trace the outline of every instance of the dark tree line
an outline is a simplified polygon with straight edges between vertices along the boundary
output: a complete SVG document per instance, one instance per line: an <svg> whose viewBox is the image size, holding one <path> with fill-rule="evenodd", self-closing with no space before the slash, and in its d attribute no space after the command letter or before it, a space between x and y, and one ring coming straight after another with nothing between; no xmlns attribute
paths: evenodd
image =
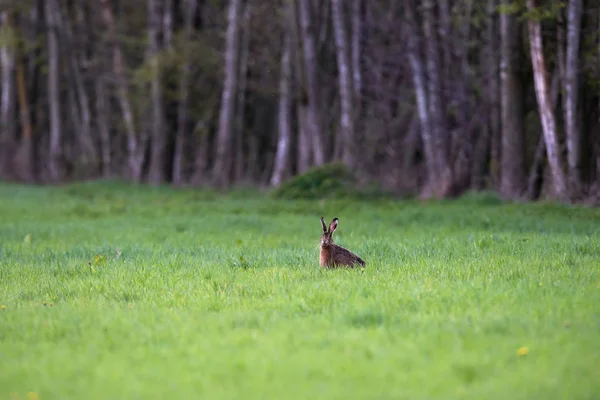
<svg viewBox="0 0 600 400"><path fill-rule="evenodd" d="M546 195L570 201L598 198L600 174L600 3L589 0L290 0L267 1L251 0L10 0L0 4L0 37L1 89L0 174L4 179L31 182L55 182L102 177L120 177L139 182L227 186L244 183L276 186L289 177L329 162L342 162L358 174L363 182L376 182L388 190L438 197L454 196L468 190L492 189L511 199L535 199Z"/></svg>

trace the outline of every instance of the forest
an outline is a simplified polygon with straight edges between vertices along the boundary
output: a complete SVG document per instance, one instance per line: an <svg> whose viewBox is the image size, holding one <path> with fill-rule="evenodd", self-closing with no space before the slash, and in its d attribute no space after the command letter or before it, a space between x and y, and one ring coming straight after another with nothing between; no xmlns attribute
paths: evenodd
<svg viewBox="0 0 600 400"><path fill-rule="evenodd" d="M376 185L387 192L431 198L453 197L468 191L490 190L510 200L557 199L564 202L600 202L600 2L580 0L557 1L539 0L223 0L4 0L0 6L1 119L0 142L0 180L50 184L112 177L138 183L203 186L229 188L238 185L273 187L312 168L338 162L354 173L361 185Z"/></svg>

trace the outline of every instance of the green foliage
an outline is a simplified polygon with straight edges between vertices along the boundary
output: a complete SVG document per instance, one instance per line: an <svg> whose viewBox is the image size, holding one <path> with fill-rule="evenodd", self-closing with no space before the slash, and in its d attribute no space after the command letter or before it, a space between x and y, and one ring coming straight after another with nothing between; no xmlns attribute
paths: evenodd
<svg viewBox="0 0 600 400"><path fill-rule="evenodd" d="M275 198L288 199L309 199L330 198L351 196L357 194L356 186L357 182L355 177L351 171L341 163L332 163L318 167L314 167L301 174L295 176L285 182L273 191L272 194Z"/></svg>
<svg viewBox="0 0 600 400"><path fill-rule="evenodd" d="M272 199L250 191L225 196L215 192L129 185L108 181L56 187L0 186L0 398L205 398L216 399L302 398L591 399L599 392L598 305L600 301L600 244L599 209L547 204L505 204L492 194L470 194L457 201L384 201L376 202L331 199L322 202ZM318 265L319 213L340 218L337 240L367 260L366 270L323 271Z"/></svg>

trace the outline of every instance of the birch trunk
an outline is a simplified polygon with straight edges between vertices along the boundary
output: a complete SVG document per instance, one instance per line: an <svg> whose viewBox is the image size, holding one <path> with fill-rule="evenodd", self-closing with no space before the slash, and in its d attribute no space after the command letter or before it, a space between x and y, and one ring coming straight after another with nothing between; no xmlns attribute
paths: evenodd
<svg viewBox="0 0 600 400"><path fill-rule="evenodd" d="M500 69L501 91L501 115L502 126L501 173L500 192L507 198L518 198L523 194L525 183L525 168L522 85L520 76L521 62L520 26L516 16L502 13L500 17L501 31L501 54ZM503 5L509 4L512 0L502 0Z"/></svg>
<svg viewBox="0 0 600 400"><path fill-rule="evenodd" d="M45 5L45 15L48 32L47 34L48 54L48 73L47 82L49 114L49 148L48 169L50 181L57 182L61 179L61 140L62 132L59 85L60 64L60 58L58 46L58 25L56 21L55 11L58 6L55 0L46 0Z"/></svg>
<svg viewBox="0 0 600 400"><path fill-rule="evenodd" d="M108 122L108 117L109 113L107 103L107 98L105 84L105 76L96 77L95 83L96 101L95 107L96 111L96 118L100 139L100 149L102 165L102 173L104 177L109 177L111 174L111 147L110 132Z"/></svg>
<svg viewBox="0 0 600 400"><path fill-rule="evenodd" d="M452 177L447 155L449 141L442 102L442 85L440 76L441 66L439 52L439 43L436 32L434 28L435 24L434 2L430 0L423 1L423 28L425 40L425 47L426 61L425 65L427 72L427 92L428 100L427 104L430 118L430 127L432 135L434 147L437 178L434 187L431 188L436 196L444 196L449 189Z"/></svg>
<svg viewBox="0 0 600 400"><path fill-rule="evenodd" d="M285 177L288 168L290 164L289 158L291 139L291 85L292 75L291 52L292 43L291 34L288 28L284 34L284 46L281 59L281 73L279 85L278 124L278 137L276 154L274 164L274 170L270 182L270 186L279 186ZM288 8L293 7L293 3L288 5Z"/></svg>
<svg viewBox="0 0 600 400"><path fill-rule="evenodd" d="M174 184L181 184L183 181L183 153L186 140L188 118L189 96L189 91L188 87L190 82L191 66L190 58L187 50L183 55L183 61L179 84L179 98L177 124L177 131L175 140L172 179ZM193 31L193 21L197 6L197 0L186 0L184 8L184 40L186 45L190 42Z"/></svg>
<svg viewBox="0 0 600 400"><path fill-rule="evenodd" d="M431 126L429 115L428 98L426 86L426 78L424 62L419 51L421 42L416 21L416 13L413 7L411 0L404 0L406 15L406 22L409 30L408 35L407 52L410 65L420 126L420 130L424 148L427 171L427 181L426 186L430 187L434 186L439 174L437 166L435 146Z"/></svg>
<svg viewBox="0 0 600 400"><path fill-rule="evenodd" d="M531 18L528 22L528 29L531 57L534 75L535 92L545 140L547 156L550 167L553 180L555 195L561 199L565 199L567 192L566 180L560 158L558 139L555 120L549 97L546 75L546 69L543 51L540 22ZM536 0L527 0L527 7L531 11L537 7Z"/></svg>
<svg viewBox="0 0 600 400"><path fill-rule="evenodd" d="M1 80L1 88L0 123L1 127L0 136L0 148L3 150L8 149L15 139L15 134L16 124L14 123L15 109L15 79L14 81L15 65L14 48L16 44L14 40L15 36L8 10L0 13L0 28L5 41L0 48ZM3 151L0 155L3 159L9 155Z"/></svg>
<svg viewBox="0 0 600 400"><path fill-rule="evenodd" d="M92 135L90 101L84 82L77 56L72 29L68 16L63 16L60 9L56 9L57 20L62 30L65 41L66 47L70 49L68 53L69 70L71 75L69 79L72 81L72 86L75 93L74 95L75 107L80 117L79 129L77 131L77 136L81 154L83 159L92 164L96 163L96 150Z"/></svg>
<svg viewBox="0 0 600 400"><path fill-rule="evenodd" d="M151 144L151 152L148 179L151 184L158 185L164 181L165 177L165 152L166 142L163 112L163 96L161 82L161 70L159 58L160 48L159 38L161 25L161 0L148 0L148 18L149 60L151 71L151 101L152 105Z"/></svg>
<svg viewBox="0 0 600 400"><path fill-rule="evenodd" d="M341 2L343 0L331 0L332 14L338 71L338 84L341 108L340 119L340 132L343 138L343 154L342 158L345 165L352 169L355 165L356 161L354 124L353 107L353 96L349 49Z"/></svg>
<svg viewBox="0 0 600 400"><path fill-rule="evenodd" d="M500 44L497 27L499 18L496 11L498 3L498 0L488 0L486 8L488 23L486 30L486 34L487 40L485 54L486 71L488 75L487 84L487 98L490 110L489 119L490 129L489 127L490 168L489 172L493 186L498 187L500 183L501 141L500 123L501 119L500 85L499 62L500 58L498 55Z"/></svg>
<svg viewBox="0 0 600 400"><path fill-rule="evenodd" d="M226 36L225 63L224 83L222 91L216 149L216 159L214 164L213 179L216 184L221 186L230 182L232 164L231 160L232 130L232 123L235 113L235 105L238 69L237 68L239 52L239 36L240 26L239 22L240 6L241 0L230 0L228 10L228 24Z"/></svg>
<svg viewBox="0 0 600 400"><path fill-rule="evenodd" d="M110 5L110 0L100 0L103 8L102 15L105 24L107 28L113 55L113 69L116 76L117 92L117 96L123 117L127 138L127 155L128 173L131 179L135 182L139 182L141 178L143 158L139 156L139 139L136 131L134 114L132 108L129 98L129 91L122 53L116 34L114 19Z"/></svg>
<svg viewBox="0 0 600 400"><path fill-rule="evenodd" d="M19 178L25 181L33 181L34 173L32 153L33 147L33 130L31 122L29 101L27 94L27 89L25 77L25 66L20 53L18 45L15 52L16 66L16 83L19 106L19 112L21 131L21 138L17 155L15 159L17 174Z"/></svg>
<svg viewBox="0 0 600 400"><path fill-rule="evenodd" d="M244 128L245 116L245 106L247 86L248 61L251 30L250 23L252 6L248 1L244 7L242 19L242 42L240 48L240 58L238 71L239 75L238 80L239 84L237 89L236 104L237 114L235 120L236 123L234 131L235 153L233 159L235 160L234 165L234 174L236 182L243 180L245 169L245 159L244 146L246 138L246 133Z"/></svg>
<svg viewBox="0 0 600 400"><path fill-rule="evenodd" d="M352 34L351 38L352 44L352 67L353 85L355 104L359 106L362 92L362 80L361 61L360 63L362 49L361 45L361 41L362 25L363 27L361 12L362 0L352 0Z"/></svg>
<svg viewBox="0 0 600 400"><path fill-rule="evenodd" d="M310 12L310 0L298 0L299 6L301 37L303 47L305 78L305 88L307 95L307 124L305 127L310 134L313 152L313 158L314 162L317 166L322 165L325 161L325 150L323 144L323 137L319 112L319 102L316 57L314 34L312 30L311 20L312 16Z"/></svg>
<svg viewBox="0 0 600 400"><path fill-rule="evenodd" d="M578 78L579 70L579 49L581 30L582 8L582 0L569 0L568 4L567 19L567 37L565 71L564 82L564 100L563 104L568 157L568 189L570 193L574 198L578 197L581 187L581 136L579 120L577 110L578 106L579 84Z"/></svg>

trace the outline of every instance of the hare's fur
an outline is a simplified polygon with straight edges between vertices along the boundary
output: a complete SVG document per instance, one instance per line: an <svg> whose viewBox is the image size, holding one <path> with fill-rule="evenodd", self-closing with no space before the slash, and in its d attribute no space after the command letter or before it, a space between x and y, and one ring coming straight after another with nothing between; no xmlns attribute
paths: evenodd
<svg viewBox="0 0 600 400"><path fill-rule="evenodd" d="M321 217L322 230L323 230L320 246L320 266L326 268L333 268L343 266L353 267L358 264L365 268L366 263L360 257L348 250L338 245L334 244L332 236L338 225L338 218L334 218L328 227L326 226L324 218Z"/></svg>

